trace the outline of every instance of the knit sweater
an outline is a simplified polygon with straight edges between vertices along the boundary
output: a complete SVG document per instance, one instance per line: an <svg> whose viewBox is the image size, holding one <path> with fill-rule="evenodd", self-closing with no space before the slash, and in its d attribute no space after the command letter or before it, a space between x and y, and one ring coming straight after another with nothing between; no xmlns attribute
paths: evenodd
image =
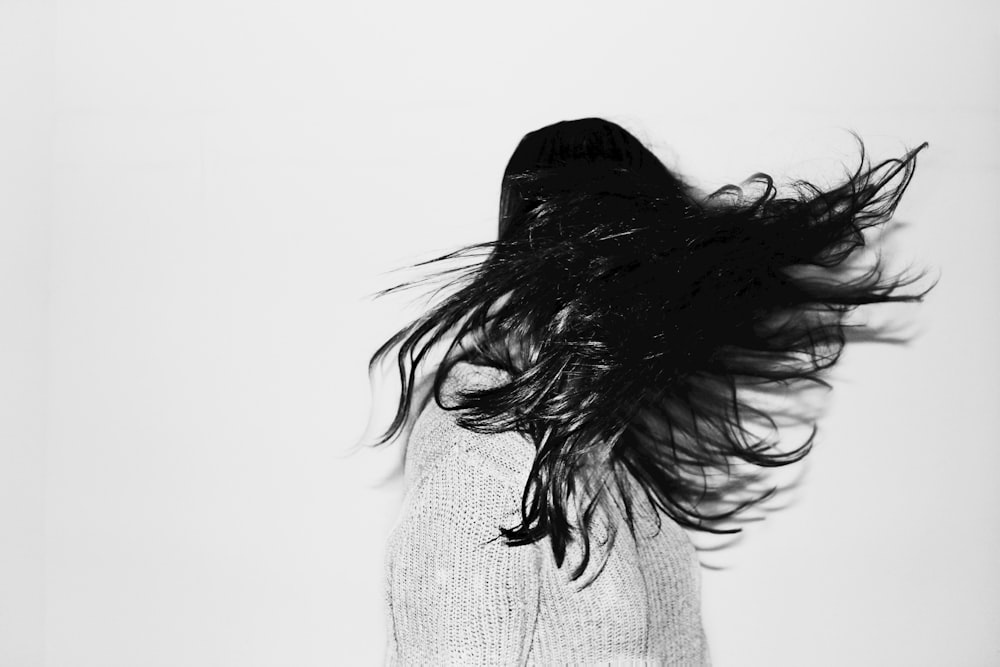
<svg viewBox="0 0 1000 667"><path fill-rule="evenodd" d="M536 451L527 437L514 433L478 434L458 426L455 411L444 410L431 398L413 426L406 452L403 508L387 540L385 602L388 636L386 665L445 664L476 665L625 664L708 665L709 656L700 616L700 567L695 550L683 529L664 515L658 532L653 511L641 492L634 495L636 537L632 536L620 514L605 513L591 533L591 561L581 579L571 583L570 572L583 556L579 541L570 542L563 568L557 568L548 537L534 544L509 548L499 536L498 525L510 528L520 523L520 501ZM502 383L507 376L503 371L462 362L453 368L442 389L446 406L456 390ZM618 525L615 539L603 547L613 521Z"/></svg>

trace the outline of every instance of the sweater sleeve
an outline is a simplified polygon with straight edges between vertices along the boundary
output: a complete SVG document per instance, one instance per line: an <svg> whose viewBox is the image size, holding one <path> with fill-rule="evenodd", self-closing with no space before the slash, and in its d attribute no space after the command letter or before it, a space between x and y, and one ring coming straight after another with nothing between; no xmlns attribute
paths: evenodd
<svg viewBox="0 0 1000 667"><path fill-rule="evenodd" d="M457 448L423 474L401 516L388 563L388 596L395 656L393 662L411 664L516 665L526 660L538 608L540 561L536 544L508 548L499 534L499 525L509 528L517 524L523 483L472 449Z"/></svg>

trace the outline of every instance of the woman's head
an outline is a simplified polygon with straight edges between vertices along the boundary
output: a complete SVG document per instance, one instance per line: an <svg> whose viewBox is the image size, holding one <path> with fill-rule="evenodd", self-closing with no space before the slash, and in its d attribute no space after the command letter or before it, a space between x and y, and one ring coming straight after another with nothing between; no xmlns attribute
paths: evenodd
<svg viewBox="0 0 1000 667"><path fill-rule="evenodd" d="M382 292L447 278L451 293L384 343L371 358L370 370L392 356L402 384L395 419L376 444L387 442L410 426L418 413L415 390L425 371L433 371L433 395L439 406L457 410L460 425L478 432L516 431L528 435L537 447L536 460L522 498L521 526L500 531L511 546L550 538L557 564L562 564L566 546L580 532L586 548L588 522L594 508L620 492L629 506L628 477L638 481L646 499L683 526L705 531L747 506L732 496L730 481L740 482L738 462L773 468L806 456L813 437L794 448L779 448L768 430L777 424L739 389L785 388L798 381L825 383L820 374L836 362L845 341L844 316L860 304L920 300L925 293L902 293L922 275L885 273L880 254L863 274L847 269L866 244L866 230L889 221L910 180L920 148L873 166L863 161L843 183L827 190L799 181L789 196L781 196L766 173L751 177L753 197L732 185L699 199L636 138L613 122L589 118L553 124L526 134L511 157L504 177L498 240L473 245L437 259L485 258L476 263ZM504 385L462 395L457 404L444 406L440 390L450 368L462 360L506 370L512 380ZM571 526L569 509L575 505L582 524Z"/></svg>
<svg viewBox="0 0 1000 667"><path fill-rule="evenodd" d="M567 182L584 182L587 176L601 170L627 170L642 180L671 182L677 179L640 140L616 123L600 118L591 117L557 122L529 132L522 138L510 158L505 170L501 189L498 237L502 240L509 237L526 211L524 194L518 184L519 177L545 170L561 173ZM677 181L678 188L682 188L681 182Z"/></svg>

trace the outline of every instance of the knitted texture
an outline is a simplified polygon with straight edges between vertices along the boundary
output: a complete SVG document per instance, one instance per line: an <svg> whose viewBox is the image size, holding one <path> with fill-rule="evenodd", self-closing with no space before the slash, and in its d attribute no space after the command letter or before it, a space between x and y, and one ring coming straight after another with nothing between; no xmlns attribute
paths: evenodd
<svg viewBox="0 0 1000 667"><path fill-rule="evenodd" d="M446 664L469 665L628 664L709 665L709 657L700 614L700 568L696 552L685 532L665 515L658 531L653 510L634 483L635 540L620 514L603 514L592 532L590 564L581 579L571 583L569 572L582 560L582 547L575 541L567 548L567 562L557 569L549 541L509 548L499 536L498 526L512 528L520 522L519 507L536 450L527 437L514 433L478 434L458 426L455 411L442 410L432 398L415 422L406 451L404 506L387 542L385 595L388 638L386 665ZM507 375L495 369L460 363L453 368L442 390L447 405L456 390L502 383ZM615 540L606 542L614 527Z"/></svg>

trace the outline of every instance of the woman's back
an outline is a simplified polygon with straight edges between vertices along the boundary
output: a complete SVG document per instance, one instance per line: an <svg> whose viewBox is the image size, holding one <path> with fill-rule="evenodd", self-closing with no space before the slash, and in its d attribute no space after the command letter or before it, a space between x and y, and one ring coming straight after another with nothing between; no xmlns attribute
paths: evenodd
<svg viewBox="0 0 1000 667"><path fill-rule="evenodd" d="M432 398L414 424L406 455L404 508L388 541L386 557L386 595L389 642L387 664L540 664L624 661L693 665L708 664L708 653L700 616L700 575L697 555L684 530L662 515L659 528L649 504L634 502L635 539L619 514L602 516L592 532L590 564L581 579L571 582L569 572L583 558L579 542L570 543L563 567L558 569L548 540L510 548L500 540L498 527L516 525L535 450L528 439L515 433L478 434L456 424L456 412L443 410ZM441 392L446 399L457 390L503 383L503 371L461 362L453 368ZM635 485L633 498L643 497Z"/></svg>

